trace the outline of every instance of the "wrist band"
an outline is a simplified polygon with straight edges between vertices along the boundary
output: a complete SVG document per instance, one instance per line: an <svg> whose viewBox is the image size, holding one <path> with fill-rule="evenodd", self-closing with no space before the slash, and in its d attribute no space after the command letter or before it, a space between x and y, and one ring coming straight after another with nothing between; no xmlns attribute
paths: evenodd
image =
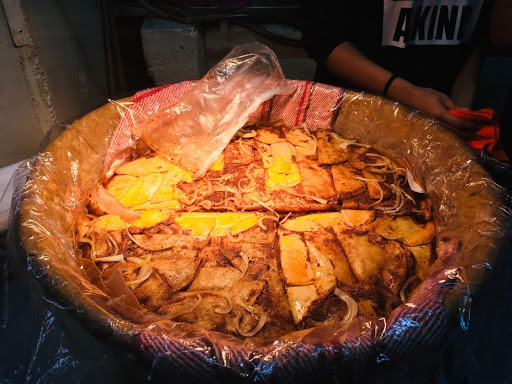
<svg viewBox="0 0 512 384"><path fill-rule="evenodd" d="M385 86L382 94L385 96L387 96L387 91L388 93L389 88L392 83L398 76L396 74L392 74L388 80Z"/></svg>

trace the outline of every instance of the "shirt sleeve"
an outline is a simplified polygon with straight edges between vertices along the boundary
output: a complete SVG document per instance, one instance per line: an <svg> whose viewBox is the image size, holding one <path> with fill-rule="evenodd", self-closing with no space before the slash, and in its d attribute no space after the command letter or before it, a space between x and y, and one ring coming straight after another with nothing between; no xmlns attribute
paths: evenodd
<svg viewBox="0 0 512 384"><path fill-rule="evenodd" d="M329 55L337 46L343 42L352 40L355 27L358 18L357 11L353 4L358 1L342 1L329 2L318 0L302 0L302 38L304 46L310 57L316 61L319 66L324 66Z"/></svg>

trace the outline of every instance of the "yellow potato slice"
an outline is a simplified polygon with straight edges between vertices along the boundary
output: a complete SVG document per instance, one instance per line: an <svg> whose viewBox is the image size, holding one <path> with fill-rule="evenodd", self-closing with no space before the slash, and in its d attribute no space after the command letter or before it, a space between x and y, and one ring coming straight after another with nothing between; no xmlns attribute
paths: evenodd
<svg viewBox="0 0 512 384"><path fill-rule="evenodd" d="M299 235L287 235L285 236L280 236L279 241L281 266L285 283L287 286L304 285L312 284L314 280L314 275L308 257L307 248Z"/></svg>
<svg viewBox="0 0 512 384"><path fill-rule="evenodd" d="M133 207L133 209L137 211L158 210L177 210L181 208L182 206L181 202L178 200L167 200L169 201L165 201L153 204L152 202L143 203L143 204Z"/></svg>
<svg viewBox="0 0 512 384"><path fill-rule="evenodd" d="M345 210L340 210L341 222L336 223L339 227L337 228L343 227L343 229L354 229L363 230L374 220L376 215L375 211L367 210L355 210L343 209Z"/></svg>
<svg viewBox="0 0 512 384"><path fill-rule="evenodd" d="M232 235L236 235L253 227L257 225L258 223L259 217L255 214L253 214L240 220L236 222L229 227Z"/></svg>
<svg viewBox="0 0 512 384"><path fill-rule="evenodd" d="M132 185L137 179L135 176L129 175L118 175L113 177L108 184L106 189L110 193L119 200L120 200L126 192Z"/></svg>
<svg viewBox="0 0 512 384"><path fill-rule="evenodd" d="M303 286L296 286L286 287L286 290L290 307L295 324L300 323L302 319L306 316L312 305L319 296L314 285L307 285Z"/></svg>
<svg viewBox="0 0 512 384"><path fill-rule="evenodd" d="M130 224L138 228L150 227L168 219L170 216L170 212L167 210L154 210L150 211L141 211L142 217Z"/></svg>
<svg viewBox="0 0 512 384"><path fill-rule="evenodd" d="M257 224L258 218L255 213L241 212L230 212L226 213L217 213L216 216L218 221L216 226L212 232L210 236L224 236L229 228L233 235L239 233L252 227Z"/></svg>
<svg viewBox="0 0 512 384"><path fill-rule="evenodd" d="M383 216L375 221L375 232L385 238L395 240L407 246L415 246L425 244L431 241L436 232L436 228L434 222L430 221L425 224L418 224L412 217L404 216L397 217Z"/></svg>
<svg viewBox="0 0 512 384"><path fill-rule="evenodd" d="M133 207L150 201L153 195L158 189L163 179L162 173L151 173L138 177L137 179L128 189L124 194L120 200L122 204L128 207Z"/></svg>
<svg viewBox="0 0 512 384"><path fill-rule="evenodd" d="M175 218L174 221L184 229L191 231L193 235L198 236L206 237L210 234L217 224L217 217L214 215L199 214L189 213L184 213L179 217Z"/></svg>
<svg viewBox="0 0 512 384"><path fill-rule="evenodd" d="M179 217L175 218L175 220L182 228L191 230L194 235L199 236L206 236L211 235L212 237L225 236L228 228L233 236L257 225L259 217L256 213L244 212L214 213L216 212L190 212L188 213L184 213Z"/></svg>
<svg viewBox="0 0 512 384"><path fill-rule="evenodd" d="M139 176L150 173L154 173L165 172L172 168L176 166L170 162L162 158L155 156L151 157L142 157L135 160L127 163L123 165L116 169L115 173L119 175L126 175Z"/></svg>
<svg viewBox="0 0 512 384"><path fill-rule="evenodd" d="M124 229L126 224L118 215L105 215L97 218L91 223L93 227L109 231L114 231Z"/></svg>
<svg viewBox="0 0 512 384"><path fill-rule="evenodd" d="M182 190L175 186L171 185L161 185L154 193L151 198L151 204L155 204L171 200L188 199L186 195Z"/></svg>
<svg viewBox="0 0 512 384"><path fill-rule="evenodd" d="M276 164L272 164L267 170L267 178L265 184L269 190L277 190L285 188L290 188L295 186L301 182L301 178L300 176L299 169L296 164L292 164L288 170L292 173L282 173L278 172L278 168Z"/></svg>
<svg viewBox="0 0 512 384"><path fill-rule="evenodd" d="M316 232L322 229L321 228L320 225L313 220L309 219L308 216L301 216L297 218L285 221L282 225L282 227L290 231L299 232Z"/></svg>
<svg viewBox="0 0 512 384"><path fill-rule="evenodd" d="M311 220L317 223L324 228L332 227L335 223L340 222L343 220L339 212L329 212L325 213L312 214L295 219L298 220L304 217L304 220Z"/></svg>
<svg viewBox="0 0 512 384"><path fill-rule="evenodd" d="M287 142L282 142L280 143L271 144L271 152L274 159L277 173L281 173L290 174L298 172L298 166L293 162L293 158L297 153L295 147L291 144Z"/></svg>

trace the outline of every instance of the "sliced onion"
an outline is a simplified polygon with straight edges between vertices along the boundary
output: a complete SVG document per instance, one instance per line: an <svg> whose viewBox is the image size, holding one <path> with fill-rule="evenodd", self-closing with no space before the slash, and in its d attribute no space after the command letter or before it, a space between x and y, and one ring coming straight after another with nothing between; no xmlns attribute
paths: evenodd
<svg viewBox="0 0 512 384"><path fill-rule="evenodd" d="M337 143L337 144L341 149L345 149L350 145L359 146L361 147L370 148L370 145L363 144L359 143L356 139L351 140L349 139L344 139L336 135L332 132L329 134L334 138Z"/></svg>
<svg viewBox="0 0 512 384"><path fill-rule="evenodd" d="M289 212L280 222L279 221L280 225L284 224L292 214L292 212Z"/></svg>
<svg viewBox="0 0 512 384"><path fill-rule="evenodd" d="M237 136L238 136L241 138L252 138L257 136L257 134L255 130L251 130L249 131L242 129L241 129L237 132Z"/></svg>
<svg viewBox="0 0 512 384"><path fill-rule="evenodd" d="M211 178L208 180L213 181L219 181L221 182L228 181L234 176L231 174L225 174L221 176L216 178Z"/></svg>
<svg viewBox="0 0 512 384"><path fill-rule="evenodd" d="M267 319L267 317L264 313L260 318L257 325L251 330L247 332L243 332L240 328L240 324L242 319L242 314L239 314L236 319L236 327L237 331L241 336L246 337L251 337L258 333L263 327Z"/></svg>
<svg viewBox="0 0 512 384"><path fill-rule="evenodd" d="M185 204L189 206L193 204L196 200L198 195L197 194L197 190L194 190L194 194L191 200L181 199Z"/></svg>
<svg viewBox="0 0 512 384"><path fill-rule="evenodd" d="M405 294L406 290L411 283L416 280L421 280L419 276L415 275L410 277L409 277L403 285L400 292L400 297L403 303L407 302L406 301L406 297Z"/></svg>
<svg viewBox="0 0 512 384"><path fill-rule="evenodd" d="M226 314L232 311L232 300L230 296L227 293L223 292L215 292L215 294L219 295L226 299L227 303L227 307L226 309L222 309L218 307L214 310L215 313L220 314Z"/></svg>
<svg viewBox="0 0 512 384"><path fill-rule="evenodd" d="M141 265L145 262L143 259L136 257L128 257L127 256L126 261L131 262L140 266Z"/></svg>
<svg viewBox="0 0 512 384"><path fill-rule="evenodd" d="M261 217L258 220L258 226L265 231L269 230L268 229L268 227L263 224L263 220L267 219L272 220L277 222L279 221L278 217L266 215Z"/></svg>
<svg viewBox="0 0 512 384"><path fill-rule="evenodd" d="M371 204L370 203L370 207L374 206L378 204L382 201L384 197L384 193L382 188L379 183L373 183L378 187L380 194L380 198L375 202ZM369 182L372 183L374 182Z"/></svg>
<svg viewBox="0 0 512 384"><path fill-rule="evenodd" d="M86 238L84 237L83 237L79 239L79 242L86 243L88 243L91 247L91 258L94 262L96 259L96 246L94 241Z"/></svg>
<svg viewBox="0 0 512 384"><path fill-rule="evenodd" d="M376 163L370 164L368 165L380 167L382 166L386 166L391 164L391 160L388 158L380 154L369 152L368 152L364 154L366 155L364 156L371 157L375 157L381 159L381 161L380 163Z"/></svg>
<svg viewBox="0 0 512 384"><path fill-rule="evenodd" d="M229 241L235 243L242 241L244 237L244 233L240 233L236 236L232 234L230 229L229 228L226 230L226 234Z"/></svg>
<svg viewBox="0 0 512 384"><path fill-rule="evenodd" d="M271 244L274 242L275 238L275 232L271 232L269 236L267 238L263 239L254 238L247 236L245 236L244 241L245 243L262 244Z"/></svg>
<svg viewBox="0 0 512 384"><path fill-rule="evenodd" d="M194 312L197 308L198 308L202 301L202 296L198 293L194 293L196 292L192 293L197 297L197 300L192 307L189 308L177 313L170 317L168 318L171 319L187 314Z"/></svg>
<svg viewBox="0 0 512 384"><path fill-rule="evenodd" d="M277 216L277 212L274 210L269 206L253 196L254 195L250 195L249 197L260 205L268 210L274 212Z"/></svg>
<svg viewBox="0 0 512 384"><path fill-rule="evenodd" d="M312 195L302 194L296 192L288 188L281 185L280 185L284 191L285 190L288 193L297 197L301 197L308 198L321 204L324 205L328 203L328 200Z"/></svg>
<svg viewBox="0 0 512 384"><path fill-rule="evenodd" d="M243 143L242 144L242 139L241 137L238 141L239 146L243 152L244 152L249 155L253 154L252 153L246 149Z"/></svg>
<svg viewBox="0 0 512 384"><path fill-rule="evenodd" d="M238 188L241 192L245 193L249 193L253 191L256 187L257 186L254 180L250 179L252 178L244 177L246 178L241 178L238 183ZM247 186L245 187L242 186L242 182L245 182L247 179L249 182Z"/></svg>
<svg viewBox="0 0 512 384"><path fill-rule="evenodd" d="M305 131L308 136L312 136L312 135L308 127L307 128L307 123L305 122L303 122L300 127Z"/></svg>
<svg viewBox="0 0 512 384"><path fill-rule="evenodd" d="M393 168L392 172L406 177L407 175L407 171L406 169L401 167L398 167L394 169ZM402 171L403 173L403 174L401 173Z"/></svg>
<svg viewBox="0 0 512 384"><path fill-rule="evenodd" d="M347 313L342 320L342 322L349 322L353 320L357 316L358 308L357 304L353 298L338 288L335 288L334 293L336 296L346 303L347 307Z"/></svg>
<svg viewBox="0 0 512 384"><path fill-rule="evenodd" d="M242 268L240 271L242 274L241 278L243 278L245 275L248 269L249 263L249 259L245 253L246 252L241 252L240 255L244 264Z"/></svg>
<svg viewBox="0 0 512 384"><path fill-rule="evenodd" d="M145 250L157 252L158 251L163 251L172 248L172 246L170 246L162 248L152 248L147 246L136 240L133 236L129 231L126 225L125 227L126 231L128 235L128 236L132 242L141 248Z"/></svg>
<svg viewBox="0 0 512 384"><path fill-rule="evenodd" d="M257 312L256 308L250 305L250 304L243 300L240 300L238 303L238 305L247 311L252 314L257 314Z"/></svg>
<svg viewBox="0 0 512 384"><path fill-rule="evenodd" d="M385 177L382 179L366 178L358 176L351 175L353 176L351 177L357 180L368 182L374 182L376 183L385 181L386 179Z"/></svg>
<svg viewBox="0 0 512 384"><path fill-rule="evenodd" d="M111 234L107 233L107 237L110 241L114 247L114 253L117 254L119 253L119 248L116 241Z"/></svg>
<svg viewBox="0 0 512 384"><path fill-rule="evenodd" d="M118 254L114 255L103 257L96 258L94 261L97 262L117 262L124 261L124 255L122 254Z"/></svg>
<svg viewBox="0 0 512 384"><path fill-rule="evenodd" d="M397 187L393 184L389 185L389 187L394 191L396 196L395 205L392 207L377 207L375 208L384 211L388 213L394 213L399 211L403 206L405 202L405 200L402 195L402 191Z"/></svg>
<svg viewBox="0 0 512 384"><path fill-rule="evenodd" d="M224 208L230 211L236 211L238 206L239 206L239 201L234 197L228 197L228 198L224 200ZM229 204L229 202L233 202L234 206L235 207L230 207Z"/></svg>
<svg viewBox="0 0 512 384"><path fill-rule="evenodd" d="M209 200L204 200L199 203L198 204L198 205L207 210L210 210L212 206L212 202Z"/></svg>
<svg viewBox="0 0 512 384"><path fill-rule="evenodd" d="M150 263L148 263L141 266L136 280L133 280L126 283L129 286L133 286L138 285L142 283L148 279L151 276L152 272L152 267Z"/></svg>
<svg viewBox="0 0 512 384"><path fill-rule="evenodd" d="M417 180L414 176L412 172L410 170L408 166L407 169L407 180L410 187L412 191L419 193L425 193L425 189L423 187Z"/></svg>

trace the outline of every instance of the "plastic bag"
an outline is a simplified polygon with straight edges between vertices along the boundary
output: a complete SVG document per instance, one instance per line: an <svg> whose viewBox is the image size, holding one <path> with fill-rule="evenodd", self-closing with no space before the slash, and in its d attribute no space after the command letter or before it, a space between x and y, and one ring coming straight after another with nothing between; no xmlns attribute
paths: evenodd
<svg viewBox="0 0 512 384"><path fill-rule="evenodd" d="M277 94L290 94L294 89L292 83L286 82L277 58L272 50L265 46L257 43L238 45L219 63L189 89L176 104L168 106L163 103L156 109L141 123L134 121L131 130L154 150L159 153L165 155L201 176L206 172L235 134L243 125L260 104Z"/></svg>
<svg viewBox="0 0 512 384"><path fill-rule="evenodd" d="M437 248L438 257L425 279L403 304L395 309L388 318L360 317L345 325L325 326L290 334L275 340L251 343L186 324L146 317L102 291L87 278L76 245L76 229L87 213L84 206L87 197L103 175L103 159L116 150L115 136L128 127L119 117L115 105L107 105L75 123L34 160L28 182L19 185L13 219L13 232L29 259L30 269L47 298L79 316L85 326L101 336L137 353L145 363L151 377L161 375L179 382L222 382L231 381L286 382L358 382L399 381L431 382L438 377L441 353L456 321L461 329L470 329L470 313L473 298L479 297L483 286L492 282L495 268L506 260L510 238L510 214L504 205L502 192L477 162L469 149L452 134L433 121L379 97L308 82L293 82L298 87L291 96L276 96L259 106L248 119L273 120L281 118L290 126L305 123L312 130L322 127L334 130L345 136L353 136L377 148L403 157L409 162L432 199L434 214L438 223ZM183 92L192 84L182 83L140 93L130 100L146 113L170 94Z"/></svg>

